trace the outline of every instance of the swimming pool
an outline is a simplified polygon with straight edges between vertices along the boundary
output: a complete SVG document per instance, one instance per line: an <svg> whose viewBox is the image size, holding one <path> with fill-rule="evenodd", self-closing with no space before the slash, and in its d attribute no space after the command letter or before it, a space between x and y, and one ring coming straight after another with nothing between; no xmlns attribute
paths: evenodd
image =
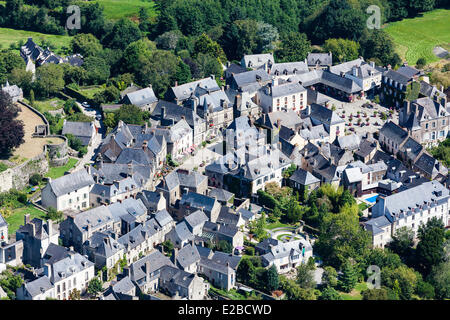
<svg viewBox="0 0 450 320"><path fill-rule="evenodd" d="M371 203L375 203L377 198L378 198L379 195L378 194L371 197L364 199L367 201Z"/></svg>

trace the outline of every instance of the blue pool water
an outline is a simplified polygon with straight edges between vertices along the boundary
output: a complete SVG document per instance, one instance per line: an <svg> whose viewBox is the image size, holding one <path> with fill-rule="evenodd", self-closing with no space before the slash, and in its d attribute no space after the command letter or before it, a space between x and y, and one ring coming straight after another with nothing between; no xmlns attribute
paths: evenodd
<svg viewBox="0 0 450 320"><path fill-rule="evenodd" d="M369 198L366 198L365 200L371 203L375 203L377 198L378 198L379 195L376 195Z"/></svg>

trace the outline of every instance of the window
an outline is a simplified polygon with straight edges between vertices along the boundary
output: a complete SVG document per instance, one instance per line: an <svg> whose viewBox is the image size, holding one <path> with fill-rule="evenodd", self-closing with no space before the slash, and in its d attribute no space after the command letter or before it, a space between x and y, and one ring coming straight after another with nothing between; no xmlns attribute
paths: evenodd
<svg viewBox="0 0 450 320"><path fill-rule="evenodd" d="M426 129L428 129L428 123L426 123L425 126Z"/></svg>
<svg viewBox="0 0 450 320"><path fill-rule="evenodd" d="M85 274L85 281L88 281L89 276L87 271Z"/></svg>

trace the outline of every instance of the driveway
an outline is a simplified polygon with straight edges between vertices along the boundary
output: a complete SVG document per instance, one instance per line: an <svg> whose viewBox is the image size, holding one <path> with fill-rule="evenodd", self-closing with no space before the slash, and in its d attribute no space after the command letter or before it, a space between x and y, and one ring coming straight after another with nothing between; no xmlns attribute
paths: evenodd
<svg viewBox="0 0 450 320"><path fill-rule="evenodd" d="M92 141L90 146L88 146L88 150L84 157L81 159L73 170L74 171L78 170L84 167L84 165L89 163L93 163L95 159L100 145L102 141L103 137L106 132L106 129L103 124L102 120L98 121L95 117L99 115L101 116L101 112L96 109L86 108L80 104L77 100L77 105L79 106L83 113L90 117L94 117L94 123L98 130Z"/></svg>

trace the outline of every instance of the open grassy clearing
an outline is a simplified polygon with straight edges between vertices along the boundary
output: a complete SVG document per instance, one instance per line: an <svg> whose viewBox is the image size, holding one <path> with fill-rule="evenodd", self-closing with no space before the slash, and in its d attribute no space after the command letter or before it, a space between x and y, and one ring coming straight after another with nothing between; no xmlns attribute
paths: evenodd
<svg viewBox="0 0 450 320"><path fill-rule="evenodd" d="M30 214L30 219L37 218L45 219L46 215L46 213L42 211L31 205L28 206L25 206L20 208L14 209L10 216L9 217L5 219L8 224L8 234L10 235L15 234L15 233L22 224L23 226L24 220L24 215L26 214Z"/></svg>
<svg viewBox="0 0 450 320"><path fill-rule="evenodd" d="M362 300L362 297L361 292L367 289L368 289L367 284L365 283L358 283L353 290L349 293L345 293L341 292L341 297L345 300Z"/></svg>
<svg viewBox="0 0 450 320"><path fill-rule="evenodd" d="M78 159L72 158L70 158L68 162L65 166L57 167L50 167L48 172L45 176L53 179L55 179L64 175L64 173L74 167L78 163Z"/></svg>
<svg viewBox="0 0 450 320"><path fill-rule="evenodd" d="M110 19L117 20L124 17L137 17L141 7L147 8L149 16L153 17L157 15L155 4L152 0L98 0L96 1L104 6L104 11L105 17Z"/></svg>
<svg viewBox="0 0 450 320"><path fill-rule="evenodd" d="M441 60L433 54L433 47L438 46L448 49L450 45L450 10L438 9L425 13L420 17L389 23L384 29L387 33L391 35L396 46L396 50L403 59L407 60L409 65L415 65L418 59L422 57L426 58L428 64L429 63Z"/></svg>
<svg viewBox="0 0 450 320"><path fill-rule="evenodd" d="M66 54L70 44L71 38L70 36L58 35L45 34L37 32L21 30L12 29L8 28L0 28L0 46L4 49L9 48L11 44L15 44L16 48L21 40L24 44L30 36L37 44L41 45L42 41L50 42L53 47L55 52L59 54ZM20 50L14 50L18 53Z"/></svg>

